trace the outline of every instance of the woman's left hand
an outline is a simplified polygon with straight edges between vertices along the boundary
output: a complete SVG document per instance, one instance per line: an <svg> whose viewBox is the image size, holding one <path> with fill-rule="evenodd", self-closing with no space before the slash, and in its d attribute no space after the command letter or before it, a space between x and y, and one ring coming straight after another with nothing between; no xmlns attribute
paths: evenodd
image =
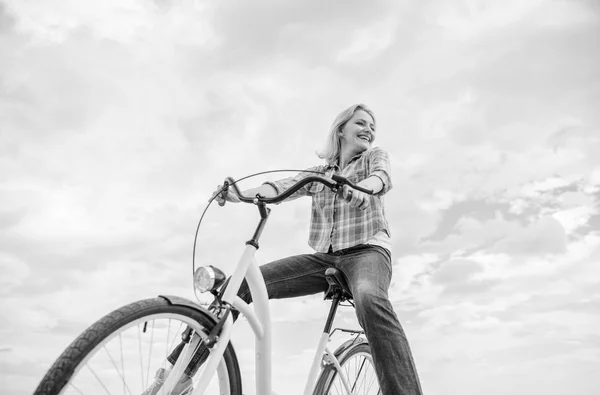
<svg viewBox="0 0 600 395"><path fill-rule="evenodd" d="M368 208L370 204L370 200L367 194L352 188L347 185L343 185L342 189L339 193L342 198L351 206L364 210Z"/></svg>

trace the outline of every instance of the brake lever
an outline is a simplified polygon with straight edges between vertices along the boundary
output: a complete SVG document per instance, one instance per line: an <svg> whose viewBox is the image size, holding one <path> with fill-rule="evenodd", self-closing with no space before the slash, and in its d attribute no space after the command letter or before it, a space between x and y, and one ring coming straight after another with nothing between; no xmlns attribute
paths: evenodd
<svg viewBox="0 0 600 395"><path fill-rule="evenodd" d="M220 193L223 198L223 202L220 202L218 203L221 207L225 205L227 196L228 194L228 190L230 183L226 180L225 179L224 184L222 190L222 192Z"/></svg>

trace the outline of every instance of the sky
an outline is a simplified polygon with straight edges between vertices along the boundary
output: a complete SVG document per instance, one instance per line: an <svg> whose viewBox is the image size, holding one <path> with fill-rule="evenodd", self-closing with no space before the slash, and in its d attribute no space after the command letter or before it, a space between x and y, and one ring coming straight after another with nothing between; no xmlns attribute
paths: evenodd
<svg viewBox="0 0 600 395"><path fill-rule="evenodd" d="M384 198L393 240L393 277L389 295L410 342L425 394L593 395L600 390L600 149L600 3L596 0L511 0L500 2L465 0L395 1L150 1L0 0L0 381L4 394L30 394L53 361L78 334L102 315L136 300L169 293L195 300L191 284L192 245L198 220L214 188L227 176L238 178L264 170L301 169L322 163L316 155L336 114L353 103L366 103L377 115L377 144L391 155L393 188ZM300 395L328 308L321 295L271 302L274 330L274 392ZM198 263L216 263L231 272L259 217L250 205L211 206L198 233ZM261 263L311 250L307 244L310 200L299 200L274 207L256 258ZM240 322L233 337L248 394L254 392L252 337L248 323ZM248 179L242 188L294 174L280 173ZM338 326L357 325L352 309L341 309Z"/></svg>

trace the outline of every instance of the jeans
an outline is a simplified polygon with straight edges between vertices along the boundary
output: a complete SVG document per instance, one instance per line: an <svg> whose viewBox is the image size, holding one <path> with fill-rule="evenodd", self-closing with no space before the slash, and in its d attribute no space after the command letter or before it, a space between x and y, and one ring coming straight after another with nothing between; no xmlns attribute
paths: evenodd
<svg viewBox="0 0 600 395"><path fill-rule="evenodd" d="M392 272L391 258L387 250L378 246L360 245L335 252L307 254L289 257L263 265L260 269L265 281L269 299L276 299L302 296L325 292L329 287L324 275L327 268L336 267L344 273L353 296L358 322L364 331L370 346L376 372L383 395L407 395L422 394L419 379L407 338L389 300L388 295ZM192 374L197 370L198 361L202 361L206 355L205 350L199 350L198 357L193 359L186 372ZM245 279L237 295L247 303L251 303L251 296ZM185 343L181 343L167 359L173 364Z"/></svg>

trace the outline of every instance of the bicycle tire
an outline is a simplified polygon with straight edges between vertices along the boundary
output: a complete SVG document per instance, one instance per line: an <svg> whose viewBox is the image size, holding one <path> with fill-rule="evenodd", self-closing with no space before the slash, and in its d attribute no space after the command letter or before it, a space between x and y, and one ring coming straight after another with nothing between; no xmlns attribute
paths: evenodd
<svg viewBox="0 0 600 395"><path fill-rule="evenodd" d="M106 315L88 328L68 346L50 368L36 389L33 395L49 395L66 394L68 389L80 374L85 375L83 367L94 361L96 356L101 359L100 351L104 349L112 362L121 382L123 393L140 394L151 380L147 374L148 383L144 382L144 371L150 372L150 362L152 350L156 348L153 342L154 334L168 329L166 345L160 343L160 347L164 347L166 355L170 350L169 345L173 346L179 340L176 336L183 331L171 330L172 320L175 325L179 322L179 329L188 325L198 331L205 327L209 332L215 325L215 320L210 314L188 306L173 305L162 297L157 298L142 300L122 307ZM230 342L226 348L217 373L221 375L215 385L228 387L230 395L242 395L242 384L240 370L233 346ZM124 356L131 354L132 349L122 349L122 342L130 340L131 334L126 331L137 327L141 366L140 371L142 375L141 391L132 391L125 379L131 374L125 370ZM122 373L114 362L107 344L118 338L121 345L121 356ZM148 342L142 343L139 325L143 324L143 334L147 339L148 324L152 319L152 339ZM103 385L106 393L110 393L105 386L108 383L100 382L90 393L101 393ZM141 355L144 345L149 348L148 367L144 366L145 355ZM161 356L155 356L155 360L166 359ZM163 320L168 320L168 328L164 325ZM169 333L173 331L173 339L169 338ZM78 388L74 387L78 392L82 392Z"/></svg>
<svg viewBox="0 0 600 395"><path fill-rule="evenodd" d="M367 394L381 394L381 392L372 361L371 352L368 343L363 342L352 346L340 356L336 355L339 360L340 366L346 373L349 383L353 390L352 394L360 395ZM323 369L315 387L313 395L324 395L347 394L339 376L337 370L333 364L329 364ZM351 374L357 370L358 368L358 374Z"/></svg>

